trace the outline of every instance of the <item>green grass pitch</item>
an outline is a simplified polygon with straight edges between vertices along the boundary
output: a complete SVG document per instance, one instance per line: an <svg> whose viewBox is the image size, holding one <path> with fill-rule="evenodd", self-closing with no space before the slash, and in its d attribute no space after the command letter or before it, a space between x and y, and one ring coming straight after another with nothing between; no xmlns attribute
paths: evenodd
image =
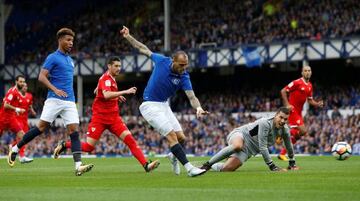
<svg viewBox="0 0 360 201"><path fill-rule="evenodd" d="M297 163L302 169L296 172L275 173L268 170L261 157L252 158L236 172L226 173L209 172L202 176L194 178L188 178L183 168L180 176L173 175L168 160L160 157L161 164L155 172L146 174L134 158L107 158L83 159L88 163L94 163L95 167L92 171L80 177L74 177L72 159L36 159L33 163L21 165L17 162L14 168L8 167L4 159L0 160L0 201L15 201L20 200L33 201L46 200L73 201L77 200L86 201L113 200L136 201L225 201L235 200L268 201L284 201L294 200L302 201L306 200L323 201L340 200L349 201L360 200L360 156L352 156L348 161L338 161L330 156L316 156L312 157L297 157ZM200 164L208 158L189 158L196 164ZM274 159L279 166L286 167L287 163Z"/></svg>

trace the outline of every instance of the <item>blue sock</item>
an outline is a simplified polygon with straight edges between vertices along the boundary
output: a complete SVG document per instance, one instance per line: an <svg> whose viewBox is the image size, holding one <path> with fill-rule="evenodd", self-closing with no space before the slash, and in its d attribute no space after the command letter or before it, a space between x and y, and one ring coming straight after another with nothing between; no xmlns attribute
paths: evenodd
<svg viewBox="0 0 360 201"><path fill-rule="evenodd" d="M41 132L38 128L38 127L35 126L35 127L29 130L23 137L17 145L17 146L19 149L23 146L28 143L32 140L37 136L41 134Z"/></svg>
<svg viewBox="0 0 360 201"><path fill-rule="evenodd" d="M170 148L171 151L174 155L181 163L183 165L184 165L189 162L183 149L180 144L176 144Z"/></svg>
<svg viewBox="0 0 360 201"><path fill-rule="evenodd" d="M73 154L73 158L75 162L80 162L81 160L81 143L79 137L79 133L76 131L71 134L70 133L71 145L71 150Z"/></svg>

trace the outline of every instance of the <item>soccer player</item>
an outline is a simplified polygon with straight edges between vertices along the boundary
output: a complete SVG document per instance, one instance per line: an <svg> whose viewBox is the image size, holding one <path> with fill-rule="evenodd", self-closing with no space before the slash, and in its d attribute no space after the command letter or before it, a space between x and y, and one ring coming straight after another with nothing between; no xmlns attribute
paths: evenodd
<svg viewBox="0 0 360 201"><path fill-rule="evenodd" d="M11 87L6 94L3 100L3 105L0 110L0 136L2 135L3 131L7 129L16 134L16 139L20 139L24 136L24 131L21 125L21 122L18 121L17 115L22 115L27 111L21 107L22 103L22 96L20 92L25 85L25 77L22 75L18 75L15 80L15 86ZM28 158L24 158L24 152L25 146L21 151L22 153L20 158L19 158L21 163L32 162ZM15 142L14 144L16 144L16 140Z"/></svg>
<svg viewBox="0 0 360 201"><path fill-rule="evenodd" d="M71 149L73 153L73 157L75 164L75 175L80 176L84 173L90 171L93 166L92 164L86 165L81 163L81 143L80 143L78 130L79 118L75 103L75 99L73 87L74 65L73 61L69 54L73 46L75 34L70 28L61 28L57 33L58 50L48 55L39 74L38 80L45 85L48 89L47 99L46 99L40 119L37 125L26 133L20 142L9 151L8 159L8 163L12 168L15 164L15 159L20 148L31 141L37 136L44 132L56 118L59 114L63 120L67 128L67 132L70 136L72 145Z"/></svg>
<svg viewBox="0 0 360 201"><path fill-rule="evenodd" d="M286 107L280 107L274 116L266 118L262 118L255 121L234 129L227 137L227 142L228 146L224 148L214 155L210 160L203 164L202 169L208 170L212 168L216 171L234 171L237 169L252 156L254 156L260 152L265 162L271 171L286 171L286 170L275 165L270 156L268 148L274 144L277 137L282 137L289 154L290 159L288 169L291 170L298 170L295 161L293 147L290 140L289 126L286 124L289 116L290 110ZM224 163L218 162L228 157L228 160Z"/></svg>
<svg viewBox="0 0 360 201"><path fill-rule="evenodd" d="M176 52L173 58L166 57L160 54L154 53L146 46L131 36L128 28L124 26L120 33L131 45L142 53L151 58L155 65L150 78L144 91L143 98L144 101L139 108L142 115L150 125L156 129L160 134L166 138L170 146L170 149L173 155L169 155L171 160L175 174L180 174L180 168L176 160L177 158L187 171L189 176L193 177L205 173L205 171L194 166L187 159L183 146L179 144L185 142L185 136L179 123L172 111L167 100L179 89L183 89L190 101L192 107L196 110L197 117L201 117L209 112L203 110L198 99L195 95L192 87L189 74L186 70L188 67L188 57L186 53L182 51Z"/></svg>
<svg viewBox="0 0 360 201"><path fill-rule="evenodd" d="M32 105L33 101L33 97L31 93L27 92L28 88L26 83L24 83L24 85L21 90L20 93L19 108L21 108L25 110L25 112L20 114L16 115L16 118L20 124L22 129L24 132L28 132L29 128L28 121L28 116L31 111L31 115L35 117L36 113L33 108ZM21 163L29 163L33 161L33 159L25 156L25 146L26 148L25 144L19 151L19 159ZM17 141L18 141L22 140L21 139L20 137Z"/></svg>
<svg viewBox="0 0 360 201"><path fill-rule="evenodd" d="M147 161L143 153L127 127L119 115L119 110L118 101L122 102L127 101L123 95L130 94L135 94L137 89L136 87L132 87L126 90L118 91L118 87L115 78L120 73L121 65L121 61L119 57L110 57L107 62L108 71L103 74L100 78L96 90L96 97L92 106L93 115L90 123L88 127L86 142L82 142L82 151L87 152L93 151L96 143L100 138L105 129L107 129L121 139L129 148L132 153L144 168L147 173L158 167L159 161L157 160L153 162ZM58 143L58 145L55 149L54 154L54 158L58 158L61 153L67 148L71 148L71 141L65 142L63 141Z"/></svg>
<svg viewBox="0 0 360 201"><path fill-rule="evenodd" d="M290 131L291 135L291 141L294 145L298 139L307 134L306 128L304 124L302 116L302 112L303 106L307 99L310 105L317 107L323 107L323 101L315 101L312 96L313 94L313 88L310 80L312 73L310 66L303 66L302 71L302 77L298 79L291 82L281 90L281 96L283 100L284 106L288 107L291 110L289 118L289 125L291 129ZM287 149L283 148L278 156L279 159L286 161L289 159L285 156Z"/></svg>

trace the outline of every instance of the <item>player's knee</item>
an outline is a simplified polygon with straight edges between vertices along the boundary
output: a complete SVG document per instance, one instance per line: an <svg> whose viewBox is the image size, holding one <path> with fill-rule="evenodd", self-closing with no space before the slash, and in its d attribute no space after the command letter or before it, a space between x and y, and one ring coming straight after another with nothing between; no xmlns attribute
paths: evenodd
<svg viewBox="0 0 360 201"><path fill-rule="evenodd" d="M186 140L186 139L185 135L178 135L177 139L180 144L183 144Z"/></svg>
<svg viewBox="0 0 360 201"><path fill-rule="evenodd" d="M172 146L178 143L178 139L176 133L172 131L171 133L170 131L170 133L166 135L166 138L169 143L170 146Z"/></svg>
<svg viewBox="0 0 360 201"><path fill-rule="evenodd" d="M238 141L234 141L232 144L233 147L235 152L240 152L242 150L243 146L243 141L239 140Z"/></svg>

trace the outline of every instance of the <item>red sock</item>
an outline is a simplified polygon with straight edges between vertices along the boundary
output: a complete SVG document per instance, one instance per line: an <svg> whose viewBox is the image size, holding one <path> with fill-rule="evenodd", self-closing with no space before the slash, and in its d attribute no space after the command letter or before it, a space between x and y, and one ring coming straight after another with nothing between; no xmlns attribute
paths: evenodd
<svg viewBox="0 0 360 201"><path fill-rule="evenodd" d="M19 149L18 153L20 157L24 157L25 155L25 151L26 145L23 146ZM22 138L17 138L17 139L13 141L12 146L18 145L17 144L21 139Z"/></svg>
<svg viewBox="0 0 360 201"><path fill-rule="evenodd" d="M291 136L291 140L292 144L295 144L298 138L299 139L300 138L299 134L299 130L295 128L291 128L290 132Z"/></svg>
<svg viewBox="0 0 360 201"><path fill-rule="evenodd" d="M147 161L142 151L139 147L137 143L131 134L130 134L126 136L123 141L129 148L134 157L140 162L143 167L145 165Z"/></svg>
<svg viewBox="0 0 360 201"><path fill-rule="evenodd" d="M91 152L93 151L95 147L86 142L81 142L81 148L83 152ZM71 141L67 141L65 144L66 149L67 148L71 148Z"/></svg>
<svg viewBox="0 0 360 201"><path fill-rule="evenodd" d="M95 147L86 142L81 142L81 147L83 152L92 152L93 151Z"/></svg>
<svg viewBox="0 0 360 201"><path fill-rule="evenodd" d="M20 157L25 157L25 151L26 145L22 146L19 150L19 152L18 152Z"/></svg>
<svg viewBox="0 0 360 201"><path fill-rule="evenodd" d="M287 152L286 148L282 148L280 152L280 155L285 155Z"/></svg>
<svg viewBox="0 0 360 201"><path fill-rule="evenodd" d="M67 149L71 148L71 141L70 140L65 142L65 146Z"/></svg>

